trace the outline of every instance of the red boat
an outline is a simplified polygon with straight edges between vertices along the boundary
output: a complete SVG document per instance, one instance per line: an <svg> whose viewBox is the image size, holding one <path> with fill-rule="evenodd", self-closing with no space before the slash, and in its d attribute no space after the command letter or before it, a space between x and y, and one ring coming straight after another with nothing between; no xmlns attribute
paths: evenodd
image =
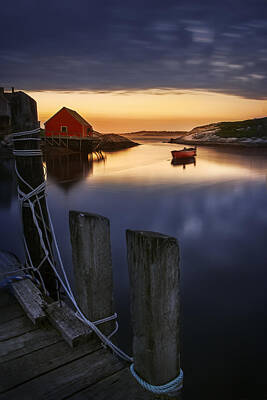
<svg viewBox="0 0 267 400"><path fill-rule="evenodd" d="M174 160L179 159L184 159L194 157L196 156L196 147L192 147L188 148L184 147L184 149L180 150L175 150L171 151L172 155Z"/></svg>

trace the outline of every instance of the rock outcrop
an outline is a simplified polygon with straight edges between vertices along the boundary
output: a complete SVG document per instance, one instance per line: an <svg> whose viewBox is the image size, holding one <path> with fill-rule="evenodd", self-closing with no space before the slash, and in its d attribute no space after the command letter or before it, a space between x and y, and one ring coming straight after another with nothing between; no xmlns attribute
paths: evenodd
<svg viewBox="0 0 267 400"><path fill-rule="evenodd" d="M195 144L212 145L216 144L227 145L251 146L258 147L267 146L267 117L263 118L232 122L221 122L197 127L181 137L169 140L172 143Z"/></svg>
<svg viewBox="0 0 267 400"><path fill-rule="evenodd" d="M99 133L97 139L99 142L99 148L104 151L113 151L132 147L139 145L135 142L127 138L120 135L114 134L107 134L99 135Z"/></svg>

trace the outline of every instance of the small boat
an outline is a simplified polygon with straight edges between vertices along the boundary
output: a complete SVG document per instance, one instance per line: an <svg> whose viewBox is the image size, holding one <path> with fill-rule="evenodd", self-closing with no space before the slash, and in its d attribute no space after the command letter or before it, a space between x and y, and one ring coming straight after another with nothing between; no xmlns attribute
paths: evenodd
<svg viewBox="0 0 267 400"><path fill-rule="evenodd" d="M175 160L178 159L185 159L193 157L197 156L196 155L196 147L190 147L188 148L184 147L184 149L180 150L175 150L171 151L173 159Z"/></svg>

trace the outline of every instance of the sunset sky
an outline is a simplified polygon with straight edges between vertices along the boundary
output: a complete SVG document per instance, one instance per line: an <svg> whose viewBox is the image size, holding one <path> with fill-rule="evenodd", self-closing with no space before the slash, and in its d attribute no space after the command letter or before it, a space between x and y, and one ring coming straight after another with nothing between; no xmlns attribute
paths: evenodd
<svg viewBox="0 0 267 400"><path fill-rule="evenodd" d="M41 2L30 0L14 0L1 6L0 86L11 87L25 91L37 100L40 120L44 122L60 108L66 106L80 112L99 132L122 132L140 130L179 130L190 129L197 125L216 121L244 119L267 116L267 0L227 0L223 2L214 0L193 1L159 0L97 0L58 0Z"/></svg>

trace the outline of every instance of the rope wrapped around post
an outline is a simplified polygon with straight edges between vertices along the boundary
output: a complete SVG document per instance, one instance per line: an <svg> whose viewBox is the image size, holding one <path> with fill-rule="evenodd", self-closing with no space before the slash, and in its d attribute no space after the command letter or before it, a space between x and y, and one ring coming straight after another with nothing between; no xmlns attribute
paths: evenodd
<svg viewBox="0 0 267 400"><path fill-rule="evenodd" d="M133 376L136 380L142 387L148 391L152 392L152 393L161 395L162 394L168 395L173 394L177 394L183 387L183 372L181 368L179 374L176 378L175 378L169 382L163 385L153 385L147 382L140 377L136 372L134 368L134 364L131 364L130 369L131 372Z"/></svg>

